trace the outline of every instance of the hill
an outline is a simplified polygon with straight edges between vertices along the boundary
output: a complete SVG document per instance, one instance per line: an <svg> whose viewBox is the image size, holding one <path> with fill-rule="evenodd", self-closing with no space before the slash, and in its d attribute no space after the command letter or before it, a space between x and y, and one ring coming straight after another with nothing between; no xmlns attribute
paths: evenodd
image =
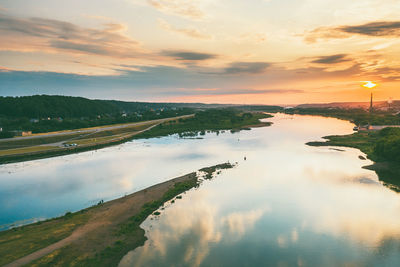
<svg viewBox="0 0 400 267"><path fill-rule="evenodd" d="M140 102L129 102L113 100L93 100L81 97L64 96L54 95L36 95L32 96L10 97L0 97L0 138L6 138L12 136L11 131L31 131L35 133L74 129L121 123L144 121L190 114L195 112L200 109L221 108L234 107L238 109L260 111L268 111L272 112L282 110L282 108L277 106L250 105L246 106L219 104L185 103L162 103Z"/></svg>

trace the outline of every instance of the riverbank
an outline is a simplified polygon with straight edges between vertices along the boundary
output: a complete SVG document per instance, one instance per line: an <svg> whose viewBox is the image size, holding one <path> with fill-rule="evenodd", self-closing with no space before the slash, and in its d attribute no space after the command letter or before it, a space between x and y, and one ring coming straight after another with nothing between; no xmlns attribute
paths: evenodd
<svg viewBox="0 0 400 267"><path fill-rule="evenodd" d="M208 110L196 114L194 117L182 121L165 123L158 125L150 130L135 136L134 139L145 138L150 138L166 136L173 134L177 134L181 137L197 137L205 135L206 131L218 132L220 131L229 130L233 133L243 130L250 130L251 128L271 126L272 122L262 122L261 119L273 118L273 115L262 112L253 112L243 113L232 110L220 110L216 112L212 110Z"/></svg>
<svg viewBox="0 0 400 267"><path fill-rule="evenodd" d="M396 191L400 191L400 169L399 158L395 159L396 155L400 155L400 129L390 128L391 127L376 131L360 131L353 134L340 136L330 136L322 137L327 140L324 142L310 142L306 145L315 146L336 146L357 148L367 155L368 159L374 161L374 164L363 167L366 169L372 170L376 172L380 180L388 187ZM360 109L348 109L304 108L296 108L291 110L287 110L286 113L290 114L311 115L336 118L349 121L357 126L370 124L375 125L398 125L400 122L400 117L389 112L375 111L373 113ZM391 152L387 147L392 147Z"/></svg>
<svg viewBox="0 0 400 267"><path fill-rule="evenodd" d="M99 149L105 147L120 144L130 140L136 135L151 129L157 125L163 123L176 120L189 118L195 115L186 115L182 116L143 122L105 126L87 129L79 129L72 131L66 131L54 133L42 134L37 135L4 140L0 140L0 164L19 162L64 155Z"/></svg>
<svg viewBox="0 0 400 267"><path fill-rule="evenodd" d="M338 136L336 135L323 137L327 141L319 142L308 142L307 145L314 146L326 146L349 147L358 149L367 155L368 159L374 161L374 164L364 167L364 168L375 171L382 182L390 188L396 191L400 191L400 168L399 164L383 153L379 153L377 150L377 146L385 143L386 133L391 129L383 131L366 132L359 132L348 135Z"/></svg>
<svg viewBox="0 0 400 267"><path fill-rule="evenodd" d="M66 155L99 149L124 143L134 139L147 138L152 138L166 136L173 134L178 134L182 137L204 135L206 131L214 131L227 130L238 131L256 127L270 126L271 122L261 122L260 119L269 118L273 116L261 112L244 113L232 110L209 110L199 112L194 115L188 115L147 122L141 122L139 126L123 127L119 126L115 129L109 129L105 127L100 131L93 130L94 132L77 135L78 131L74 131L74 136L60 139L60 136L52 137L43 137L51 140L40 141L40 139L34 139L26 140L19 149L19 153L15 153L15 149L5 150L0 146L0 164L13 163ZM36 143L32 148L32 141ZM11 153L3 153L8 150Z"/></svg>
<svg viewBox="0 0 400 267"><path fill-rule="evenodd" d="M375 110L372 113L367 110L362 109L358 108L349 109L339 108L294 108L292 109L286 109L285 112L287 114L312 115L319 116L335 118L349 121L353 123L357 126L364 125L400 125L400 116L396 115L389 111L383 111Z"/></svg>
<svg viewBox="0 0 400 267"><path fill-rule="evenodd" d="M126 253L143 244L146 239L144 231L139 225L152 213L159 215L156 211L167 202L174 202L180 199L179 195L199 185L197 174L195 172L155 185L135 193L107 202L73 213L68 213L64 216L57 218L0 232L0 266L22 266L28 264L28 266L117 266L120 260ZM233 168L233 164L226 163L200 169L205 175L204 179L211 179L223 169Z"/></svg>

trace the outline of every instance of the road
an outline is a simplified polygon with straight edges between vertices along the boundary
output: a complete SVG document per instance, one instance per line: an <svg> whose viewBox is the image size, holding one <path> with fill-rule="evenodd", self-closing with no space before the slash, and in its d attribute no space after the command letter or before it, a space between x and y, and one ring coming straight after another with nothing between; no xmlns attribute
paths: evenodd
<svg viewBox="0 0 400 267"><path fill-rule="evenodd" d="M190 114L186 115L168 118L154 120L132 123L122 124L106 126L102 126L90 128L72 130L68 130L60 132L56 132L36 134L28 136L8 138L4 139L0 139L0 142L14 141L32 139L39 138L59 136L76 134L79 133L92 133L122 128L125 128L135 126L139 126L149 124L159 124L163 122L185 118L193 117L195 114Z"/></svg>

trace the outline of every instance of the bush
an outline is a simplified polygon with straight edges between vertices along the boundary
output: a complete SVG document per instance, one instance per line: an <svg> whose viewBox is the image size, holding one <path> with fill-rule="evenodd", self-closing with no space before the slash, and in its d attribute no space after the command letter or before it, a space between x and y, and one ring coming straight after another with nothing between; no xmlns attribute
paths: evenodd
<svg viewBox="0 0 400 267"><path fill-rule="evenodd" d="M8 138L12 138L14 135L13 133L9 132L0 132L0 139Z"/></svg>
<svg viewBox="0 0 400 267"><path fill-rule="evenodd" d="M390 161L400 162L400 129L398 128L386 128L382 130L381 130L379 134L379 139L374 149L374 151L375 155L382 159Z"/></svg>

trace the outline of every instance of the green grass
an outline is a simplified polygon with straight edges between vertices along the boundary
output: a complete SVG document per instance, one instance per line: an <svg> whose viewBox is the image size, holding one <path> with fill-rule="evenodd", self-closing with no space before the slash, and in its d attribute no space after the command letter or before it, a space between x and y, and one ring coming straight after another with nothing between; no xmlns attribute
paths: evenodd
<svg viewBox="0 0 400 267"><path fill-rule="evenodd" d="M227 169L232 168L235 166L230 163L223 163L225 164L221 164L213 166L200 169L199 171L205 172L206 174L205 179L212 179L214 173L219 170L223 169Z"/></svg>
<svg viewBox="0 0 400 267"><path fill-rule="evenodd" d="M102 267L117 266L120 261L125 254L139 246L143 245L146 239L144 235L144 231L139 225L150 215L162 206L166 202L172 199L178 195L191 189L198 186L196 173L191 173L187 181L175 183L173 187L166 192L161 198L155 201L149 202L142 206L140 212L133 216L123 223L119 225L115 232L112 234L116 240L113 244L108 246L104 249L93 256L83 255L81 250L78 246L70 245L61 249L57 250L50 254L30 264L29 266L73 266Z"/></svg>
<svg viewBox="0 0 400 267"><path fill-rule="evenodd" d="M336 118L346 120L353 122L357 125L368 125L366 124L375 125L400 125L400 116L392 114L392 112L384 111L375 111L372 113L362 109L352 109L330 108L295 108L286 110L285 113L291 114L314 115Z"/></svg>
<svg viewBox="0 0 400 267"><path fill-rule="evenodd" d="M133 133L139 131L144 130L150 127L156 123L150 123L150 122L144 125L135 126L119 128L115 129L101 131L87 136L83 136L79 138L76 139L76 140L88 138L94 138L105 137L110 136L123 134L128 133Z"/></svg>
<svg viewBox="0 0 400 267"><path fill-rule="evenodd" d="M0 150L0 156L6 156L13 155L30 153L41 152L45 152L49 150L53 150L59 148L56 146L34 146L32 147L28 147L12 149L4 150Z"/></svg>
<svg viewBox="0 0 400 267"><path fill-rule="evenodd" d="M149 128L149 127L154 124L149 122L149 124L104 131L91 135L83 134L67 135L55 137L46 137L23 140L19 140L4 142L0 142L0 148L2 145L4 149L7 147L14 147L13 150L0 150L0 164L24 161L52 157L98 149L109 146L123 143L132 139L132 137L129 133L133 134L138 131ZM58 148L53 146L20 147L35 144L58 142L67 141L68 144L75 143L83 147Z"/></svg>
<svg viewBox="0 0 400 267"><path fill-rule="evenodd" d="M4 265L31 253L54 243L67 237L79 226L87 222L88 217L84 211L57 218L24 226L0 232L0 266Z"/></svg>
<svg viewBox="0 0 400 267"><path fill-rule="evenodd" d="M147 203L143 206L141 211L136 215L131 218L129 222L122 224L119 233L122 234L129 234L133 229L137 227L151 214L159 208L166 202L172 199L176 196L197 186L197 178L195 173L192 173L189 181L184 182L176 183L173 188L172 188L165 193L162 198L156 201L151 202Z"/></svg>
<svg viewBox="0 0 400 267"><path fill-rule="evenodd" d="M76 143L82 146L68 148L68 149L61 148L57 150L29 151L19 154L14 153L10 154L0 155L0 164L18 162L32 160L88 151L114 145L120 144L133 139L159 137L178 133L182 137L188 136L193 137L200 135L204 135L207 130L217 131L217 134L221 130L230 130L233 132L258 126L268 126L272 123L258 121L263 118L268 118L273 116L262 113L243 113L237 110L229 109L213 109L196 113L195 116L183 119L167 121L149 130L136 135L132 135L136 132L150 127L151 123L144 125L117 129L91 134L93 135L81 134L75 136L69 135L66 140L66 136L48 137L6 142L3 145L0 141L0 147L12 146L16 147L25 146L36 144L66 141L69 140L68 143ZM126 133L126 135L120 139L112 136ZM105 138L101 143L91 138Z"/></svg>
<svg viewBox="0 0 400 267"><path fill-rule="evenodd" d="M376 143L378 139L378 132L359 132L354 134L339 136L338 135L323 137L328 140L325 142L310 142L306 145L315 146L330 146L349 147L356 148L360 150L364 153L368 155L371 160L376 160L376 156L374 154L374 148Z"/></svg>
<svg viewBox="0 0 400 267"><path fill-rule="evenodd" d="M76 138L82 135L81 133L77 134L74 134L58 136L48 137L33 138L29 139L24 139L14 138L13 140L7 141L1 141L0 144L0 150L19 148L23 147L39 145L55 143L60 142L74 138Z"/></svg>
<svg viewBox="0 0 400 267"><path fill-rule="evenodd" d="M268 122L260 122L260 119L273 117L271 115L262 113L242 113L236 110L226 109L222 109L220 110L209 110L196 113L194 117L183 120L174 121L161 124L148 131L142 133L135 136L134 139L159 137L174 134L179 134L180 137L194 137L204 135L206 131L213 131L218 132L221 130L230 130L237 131L245 129L249 129L249 126L255 127L256 126L268 126L272 124Z"/></svg>
<svg viewBox="0 0 400 267"><path fill-rule="evenodd" d="M143 245L146 240L145 231L139 226L149 215L153 214L168 201L172 203L181 198L180 194L199 186L197 174L195 172L185 175L185 179L177 182L167 190L164 194L154 201L145 203L135 215L111 226L98 237L89 234L83 237L85 242L72 243L49 254L27 265L28 266L100 266L117 266L120 261L125 254L139 246ZM8 230L0 233L0 265L6 264L56 242L68 236L79 226L84 224L96 214L97 208L101 208L108 203L104 203L75 213L68 213L62 217L17 228ZM223 168L231 168L232 164L225 163L206 168L200 169L211 174Z"/></svg>

